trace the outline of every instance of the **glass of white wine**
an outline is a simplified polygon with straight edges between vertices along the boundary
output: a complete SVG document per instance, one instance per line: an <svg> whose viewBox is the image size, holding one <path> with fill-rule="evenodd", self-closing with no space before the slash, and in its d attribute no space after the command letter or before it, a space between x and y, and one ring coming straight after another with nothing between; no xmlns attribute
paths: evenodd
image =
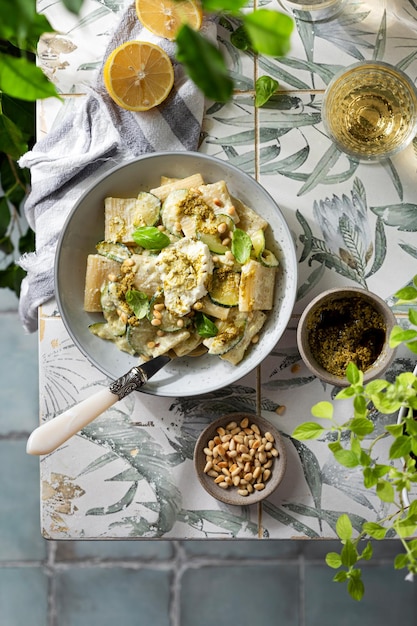
<svg viewBox="0 0 417 626"><path fill-rule="evenodd" d="M347 0L278 0L278 4L288 13L294 17L303 21L312 22L316 22L327 21L336 18L342 11Z"/></svg>
<svg viewBox="0 0 417 626"><path fill-rule="evenodd" d="M364 61L355 64L337 73L326 88L322 106L322 120L328 135L341 150L353 158L364 161L377 161L391 157L409 145L417 133L417 91L412 81L405 73L388 63L377 61Z"/></svg>

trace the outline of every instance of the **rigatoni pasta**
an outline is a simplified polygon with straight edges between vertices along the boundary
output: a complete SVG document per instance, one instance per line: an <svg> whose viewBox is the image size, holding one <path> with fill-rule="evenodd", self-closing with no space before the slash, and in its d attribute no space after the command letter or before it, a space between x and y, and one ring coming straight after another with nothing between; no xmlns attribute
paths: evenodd
<svg viewBox="0 0 417 626"><path fill-rule="evenodd" d="M85 311L102 311L103 321L92 324L90 329L97 337L115 342L120 349L147 359L172 351L177 356L207 352L236 365L243 359L252 342L256 342L274 302L274 291L279 262L274 252L266 248L265 235L269 225L255 210L230 195L225 181L206 184L199 173L183 179L162 178L160 186L147 192L141 191L136 198L106 198L104 203L105 219L105 239L97 244L95 253L88 257L85 286Z"/></svg>

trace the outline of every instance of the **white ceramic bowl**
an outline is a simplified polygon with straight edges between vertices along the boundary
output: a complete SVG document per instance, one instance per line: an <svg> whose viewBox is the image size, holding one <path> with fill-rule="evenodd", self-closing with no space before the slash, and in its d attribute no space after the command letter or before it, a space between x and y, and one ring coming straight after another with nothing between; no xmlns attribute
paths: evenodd
<svg viewBox="0 0 417 626"><path fill-rule="evenodd" d="M283 334L291 315L296 297L297 277L297 266L294 243L290 231L280 210L272 197L250 176L227 162L203 154L190 152L152 153L115 168L100 176L75 205L66 222L57 247L55 270L55 291L59 310L67 330L75 344L91 363L111 379L116 379L139 363L139 359L120 351L115 345L91 334L88 327L93 323L103 319L101 315L88 313L83 310L84 286L87 255L95 252L95 244L104 237L104 197L109 196L130 197L142 190L147 190L159 186L161 175L179 178L200 172L207 183L224 180L228 186L230 193L255 210L270 223L267 236L267 246L279 256L280 264L275 292L274 309L269 313L258 343L252 346L241 363L235 366L212 355L176 359L167 365L142 388L144 392L160 396L177 397L192 396L212 391L230 384L248 374L268 355Z"/></svg>

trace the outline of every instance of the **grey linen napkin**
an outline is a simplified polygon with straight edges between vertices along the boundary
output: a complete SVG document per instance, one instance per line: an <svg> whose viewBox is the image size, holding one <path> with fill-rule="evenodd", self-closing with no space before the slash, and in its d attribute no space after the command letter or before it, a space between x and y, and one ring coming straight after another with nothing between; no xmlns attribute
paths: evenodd
<svg viewBox="0 0 417 626"><path fill-rule="evenodd" d="M157 108L137 113L124 110L114 104L104 87L101 69L95 86L84 99L75 99L66 107L60 120L45 138L36 143L32 150L21 157L18 165L31 169L31 190L26 200L24 209L29 225L36 233L36 251L22 256L18 262L27 273L22 283L19 305L20 319L27 332L37 330L37 308L54 296L54 261L57 242L69 212L81 195L92 183L97 173L101 175L114 166L149 152L196 150L198 146L204 109L204 98L174 58L175 43L157 37L143 27L136 16L135 6L133 3L124 13L108 44L105 57L117 46L134 38L155 43L165 50L173 62L175 79L173 88L167 99ZM202 29L206 37L215 40L216 30L214 22L205 20Z"/></svg>

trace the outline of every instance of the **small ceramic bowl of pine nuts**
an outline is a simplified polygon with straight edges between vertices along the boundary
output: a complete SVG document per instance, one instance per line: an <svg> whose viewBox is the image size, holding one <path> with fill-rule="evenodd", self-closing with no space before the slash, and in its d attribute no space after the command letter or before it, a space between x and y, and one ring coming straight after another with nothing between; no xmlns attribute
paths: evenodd
<svg viewBox="0 0 417 626"><path fill-rule="evenodd" d="M198 478L205 490L217 499L229 504L242 506L256 503L270 496L280 483L284 475L286 466L286 450L280 433L270 422L260 416L248 413L232 413L216 419L201 433L195 445L194 463Z"/></svg>

